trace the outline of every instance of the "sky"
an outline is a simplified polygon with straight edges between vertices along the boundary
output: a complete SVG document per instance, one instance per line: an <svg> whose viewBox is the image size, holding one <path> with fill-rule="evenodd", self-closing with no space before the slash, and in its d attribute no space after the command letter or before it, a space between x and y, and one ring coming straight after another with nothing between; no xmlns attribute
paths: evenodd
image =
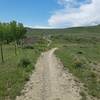
<svg viewBox="0 0 100 100"><path fill-rule="evenodd" d="M3 22L8 22L14 20L19 21L17 22L21 22L26 26L36 28L64 28L71 27L84 26L88 26L100 24L100 0L0 0L0 21Z"/></svg>

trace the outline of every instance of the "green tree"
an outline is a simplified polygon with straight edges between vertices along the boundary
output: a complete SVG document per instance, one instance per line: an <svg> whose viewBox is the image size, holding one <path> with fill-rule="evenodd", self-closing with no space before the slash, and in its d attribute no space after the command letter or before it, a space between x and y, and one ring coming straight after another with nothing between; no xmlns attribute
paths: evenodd
<svg viewBox="0 0 100 100"><path fill-rule="evenodd" d="M10 21L10 33L12 34L12 38L15 43L15 55L17 55L17 45L16 41L17 33L17 22L16 21L12 21L11 23Z"/></svg>
<svg viewBox="0 0 100 100"><path fill-rule="evenodd" d="M4 62L3 49L3 44L7 43L8 45L10 42L14 42L15 46L15 55L17 55L17 46L21 40L23 40L24 37L27 31L26 32L26 27L25 29L22 23L18 23L15 21L13 21L9 23L0 23L0 48L1 54L2 62Z"/></svg>
<svg viewBox="0 0 100 100"><path fill-rule="evenodd" d="M21 43L19 42L23 41L24 38L27 31L26 32L26 27L25 29L22 23L18 23L17 29L17 33L16 38L17 43Z"/></svg>
<svg viewBox="0 0 100 100"><path fill-rule="evenodd" d="M13 40L15 43L15 53L17 56L17 47L20 42L24 37L27 31L26 32L26 27L25 29L22 23L18 23L18 25L16 21L12 21L11 23L10 21L11 33L13 33L12 37L13 35Z"/></svg>
<svg viewBox="0 0 100 100"><path fill-rule="evenodd" d="M13 35L11 31L11 28L9 23L6 23L5 28L5 36L6 34L5 39L7 44L8 44L13 41Z"/></svg>

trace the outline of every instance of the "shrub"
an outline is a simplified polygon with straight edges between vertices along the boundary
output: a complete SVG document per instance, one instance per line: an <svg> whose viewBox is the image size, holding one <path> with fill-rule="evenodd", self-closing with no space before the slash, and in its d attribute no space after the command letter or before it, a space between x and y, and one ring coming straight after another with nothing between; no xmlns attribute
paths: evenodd
<svg viewBox="0 0 100 100"><path fill-rule="evenodd" d="M82 61L79 60L81 59L75 59L74 64L76 68L80 68L84 66L83 65Z"/></svg>
<svg viewBox="0 0 100 100"><path fill-rule="evenodd" d="M93 79L96 78L97 75L95 74L97 73L91 72L91 76Z"/></svg>
<svg viewBox="0 0 100 100"><path fill-rule="evenodd" d="M31 64L31 61L27 58L23 58L20 60L18 65L24 67L24 68Z"/></svg>
<svg viewBox="0 0 100 100"><path fill-rule="evenodd" d="M35 48L31 45L24 45L23 49L33 49Z"/></svg>
<svg viewBox="0 0 100 100"><path fill-rule="evenodd" d="M81 97L82 96L81 100L87 100L86 94L82 91L80 93Z"/></svg>
<svg viewBox="0 0 100 100"><path fill-rule="evenodd" d="M77 54L83 54L83 52L82 51L78 51Z"/></svg>

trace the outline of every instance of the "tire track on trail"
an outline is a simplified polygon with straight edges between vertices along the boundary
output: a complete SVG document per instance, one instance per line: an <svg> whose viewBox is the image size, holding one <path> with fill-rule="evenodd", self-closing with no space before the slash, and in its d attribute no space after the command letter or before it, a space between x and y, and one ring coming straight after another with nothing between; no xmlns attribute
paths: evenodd
<svg viewBox="0 0 100 100"><path fill-rule="evenodd" d="M30 78L30 81L27 82L23 90L22 89L22 94L21 96L17 96L16 99L17 100L80 100L81 98L80 94L79 96L80 89L76 82L75 83L74 78L67 70L65 71L63 70L63 66L59 60L58 60L54 54L54 51L57 49L55 48L52 49L46 52L42 53L37 62L35 71L33 71L33 73Z"/></svg>

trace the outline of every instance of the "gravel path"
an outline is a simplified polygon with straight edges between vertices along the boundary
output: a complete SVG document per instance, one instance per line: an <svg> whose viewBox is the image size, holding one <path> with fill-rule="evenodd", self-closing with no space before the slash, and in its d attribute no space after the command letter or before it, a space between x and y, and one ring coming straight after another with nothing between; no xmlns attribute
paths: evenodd
<svg viewBox="0 0 100 100"><path fill-rule="evenodd" d="M77 84L74 80L74 78L67 70L65 71L63 70L63 66L60 61L56 58L54 54L53 54L56 49L55 47L54 49L52 49L42 54L41 55L37 62L35 71L33 71L33 73L30 78L30 80L25 86L25 87L22 92L22 95L17 97L16 100L80 100L81 98L80 94L79 96L80 89Z"/></svg>

